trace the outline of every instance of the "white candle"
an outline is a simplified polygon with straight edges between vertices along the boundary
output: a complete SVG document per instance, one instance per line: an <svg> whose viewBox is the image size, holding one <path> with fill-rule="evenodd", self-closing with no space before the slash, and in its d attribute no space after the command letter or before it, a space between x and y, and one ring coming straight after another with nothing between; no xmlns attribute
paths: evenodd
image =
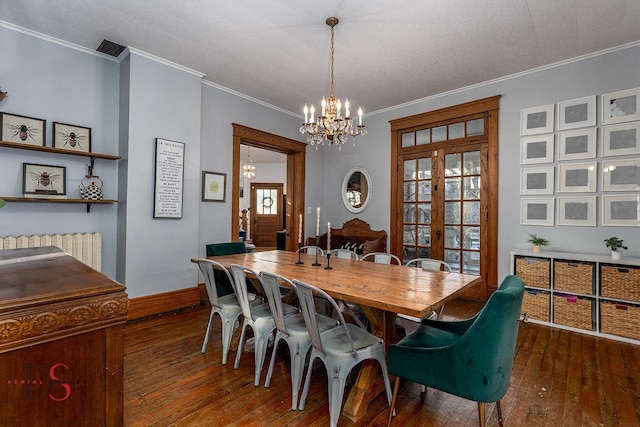
<svg viewBox="0 0 640 427"><path fill-rule="evenodd" d="M358 109L359 124L361 127L362 123L362 120L363 112L361 108Z"/></svg>
<svg viewBox="0 0 640 427"><path fill-rule="evenodd" d="M327 242L327 251L330 251L331 249L331 229L330 222L328 222Z"/></svg>
<svg viewBox="0 0 640 427"><path fill-rule="evenodd" d="M345 117L350 117L349 102L347 98L345 101Z"/></svg>
<svg viewBox="0 0 640 427"><path fill-rule="evenodd" d="M304 107L303 111L305 116L305 123L308 123L308 116L309 110L307 106L307 104L305 104Z"/></svg>
<svg viewBox="0 0 640 427"><path fill-rule="evenodd" d="M322 112L322 113L323 118L325 115L326 101L324 97L323 97L321 102Z"/></svg>
<svg viewBox="0 0 640 427"><path fill-rule="evenodd" d="M320 207L318 207L317 210L316 227L316 236L319 236L320 217Z"/></svg>
<svg viewBox="0 0 640 427"><path fill-rule="evenodd" d="M301 245L303 238L303 230L302 232L303 221L302 214L300 214L299 217L299 230L298 243L300 243Z"/></svg>
<svg viewBox="0 0 640 427"><path fill-rule="evenodd" d="M310 110L310 118L309 123L314 123L315 120L314 119L315 109L313 105L311 105Z"/></svg>

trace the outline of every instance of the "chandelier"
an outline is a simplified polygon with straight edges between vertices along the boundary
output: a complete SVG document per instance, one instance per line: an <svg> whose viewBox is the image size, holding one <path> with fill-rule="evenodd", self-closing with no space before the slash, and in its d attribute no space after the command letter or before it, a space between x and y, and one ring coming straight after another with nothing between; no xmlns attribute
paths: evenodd
<svg viewBox="0 0 640 427"><path fill-rule="evenodd" d="M303 110L305 116L304 123L300 128L300 132L307 135L307 140L310 145L316 145L316 150L320 144L324 145L326 140L329 146L333 145L337 145L340 151L342 146L346 141L348 136L353 137L355 142L355 137L367 134L366 127L362 124L363 111L358 107L358 125L354 126L353 120L350 113L349 99L345 99L344 108L344 116L342 113L342 105L340 99L335 96L334 91L334 28L339 22L338 18L332 17L326 19L326 24L331 27L330 62L330 92L328 98L322 98L321 105L321 114L316 120L315 113L315 109L312 104L309 109L306 103Z"/></svg>
<svg viewBox="0 0 640 427"><path fill-rule="evenodd" d="M252 159L250 155L250 147L247 147L247 160L246 162L242 164L242 176L243 178L252 179L256 177L256 173L257 169L255 162Z"/></svg>

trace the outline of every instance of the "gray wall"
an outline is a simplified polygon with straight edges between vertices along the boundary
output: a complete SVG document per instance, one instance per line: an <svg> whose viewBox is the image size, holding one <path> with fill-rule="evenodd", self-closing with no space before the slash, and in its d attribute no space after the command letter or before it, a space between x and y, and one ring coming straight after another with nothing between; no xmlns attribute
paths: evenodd
<svg viewBox="0 0 640 427"><path fill-rule="evenodd" d="M229 240L232 216L230 196L225 203L200 203L200 172L206 170L227 173L227 195L231 195L232 151L232 122L302 141L304 137L298 133L300 118L202 80L197 73L135 51L121 62L90 52L68 47L0 26L0 47L4 60L0 62L1 83L10 94L0 106L1 111L46 119L49 142L53 120L92 127L92 151L122 155L121 162L98 161L95 172L105 180L105 197L121 199L118 205L94 206L90 215L80 205L10 203L0 211L0 235L96 231L103 233L103 272L126 283L132 297L192 286L200 279L189 258L204 255L204 244ZM550 250L607 254L603 239L614 234L624 238L630 249L625 255L640 256L640 227L536 227L520 225L519 162L519 121L521 109L640 86L640 46L632 47L435 96L364 116L369 134L358 139L355 147L349 142L341 150L325 147L307 149L305 236L314 234L316 206L321 206L323 229L328 221L337 225L356 216L345 209L339 192L344 175L354 166L364 166L372 177L372 200L360 217L376 229L389 229L390 143L389 120L500 94L499 232L499 277L509 272L509 250L528 247L527 234L534 231L552 240ZM154 141L157 137L186 142L183 218L179 220L153 219L153 179ZM84 161L57 155L1 148L0 159L0 195L21 195L21 162L67 165L69 189L76 188L85 172ZM602 223L598 203L598 224Z"/></svg>

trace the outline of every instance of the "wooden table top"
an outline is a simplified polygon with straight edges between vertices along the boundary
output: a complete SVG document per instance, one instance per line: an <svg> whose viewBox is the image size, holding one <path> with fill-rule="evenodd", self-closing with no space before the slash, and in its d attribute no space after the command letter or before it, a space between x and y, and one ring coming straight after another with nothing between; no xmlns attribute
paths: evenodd
<svg viewBox="0 0 640 427"><path fill-rule="evenodd" d="M331 271L324 268L327 264L327 257L317 257L322 266L312 266L315 260L315 255L301 254L300 258L304 264L297 265L298 253L285 251L267 251L233 255L209 257L227 267L233 263L246 266L258 272L264 271L281 275L291 280L296 279L322 289L335 298L386 311L418 317L424 317L432 310L444 304L465 289L480 282L480 277L473 275L424 270L417 268L334 258L330 259ZM191 262L198 262L195 257Z"/></svg>

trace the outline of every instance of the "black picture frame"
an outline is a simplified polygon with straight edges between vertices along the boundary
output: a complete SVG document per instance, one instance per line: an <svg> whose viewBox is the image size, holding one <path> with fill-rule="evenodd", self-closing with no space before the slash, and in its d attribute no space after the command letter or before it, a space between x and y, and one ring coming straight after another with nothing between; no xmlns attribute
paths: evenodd
<svg viewBox="0 0 640 427"><path fill-rule="evenodd" d="M2 141L29 145L42 146L46 146L46 120L25 116L2 112L0 112L0 140Z"/></svg>
<svg viewBox="0 0 640 427"><path fill-rule="evenodd" d="M91 128L74 125L58 122L53 122L53 147L75 151L86 152L91 152Z"/></svg>
<svg viewBox="0 0 640 427"><path fill-rule="evenodd" d="M23 193L25 197L58 198L66 198L66 166L61 166L27 163L23 163Z"/></svg>
<svg viewBox="0 0 640 427"><path fill-rule="evenodd" d="M156 138L155 157L154 205L153 218L181 219L183 210L183 189L184 175L185 143L160 138Z"/></svg>

